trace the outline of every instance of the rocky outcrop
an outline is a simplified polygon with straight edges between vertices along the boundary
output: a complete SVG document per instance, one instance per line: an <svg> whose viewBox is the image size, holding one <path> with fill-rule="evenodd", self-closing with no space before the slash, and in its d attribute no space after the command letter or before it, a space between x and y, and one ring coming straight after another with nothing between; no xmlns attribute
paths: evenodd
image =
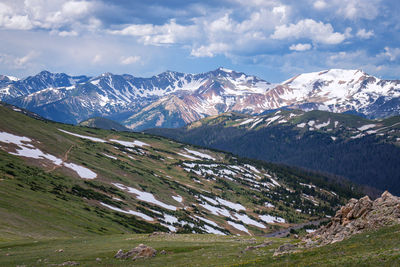
<svg viewBox="0 0 400 267"><path fill-rule="evenodd" d="M400 197L393 196L393 195L386 191L380 197L373 201L367 196L360 199L352 199L336 213L329 224L320 228L316 231L307 235L304 240L307 246L318 246L337 242L346 239L355 234L371 230L376 230L382 227L400 223Z"/></svg>
<svg viewBox="0 0 400 267"><path fill-rule="evenodd" d="M140 245L130 251L124 252L120 249L116 254L114 257L118 259L127 259L132 258L132 260L135 260L141 258L150 258L155 256L157 251L151 247L147 246L143 244L140 244Z"/></svg>

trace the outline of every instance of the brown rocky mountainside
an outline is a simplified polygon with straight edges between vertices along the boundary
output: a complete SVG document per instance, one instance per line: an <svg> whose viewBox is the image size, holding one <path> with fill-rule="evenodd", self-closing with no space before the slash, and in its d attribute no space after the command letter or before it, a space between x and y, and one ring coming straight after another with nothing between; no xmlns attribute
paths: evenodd
<svg viewBox="0 0 400 267"><path fill-rule="evenodd" d="M314 232L307 235L304 240L308 246L320 246L341 241L351 236L365 231L376 230L382 227L400 223L400 197L394 196L387 191L385 191L380 197L373 201L367 196L360 199L352 199L344 206L340 209L327 225L320 228Z"/></svg>

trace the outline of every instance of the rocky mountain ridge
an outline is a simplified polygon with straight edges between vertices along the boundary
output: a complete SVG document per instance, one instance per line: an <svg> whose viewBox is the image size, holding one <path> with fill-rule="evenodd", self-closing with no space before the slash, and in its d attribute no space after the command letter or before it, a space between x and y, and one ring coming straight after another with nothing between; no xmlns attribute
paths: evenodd
<svg viewBox="0 0 400 267"><path fill-rule="evenodd" d="M149 78L138 78L128 74L118 75L105 73L97 77L78 76L74 77L62 73L54 74L44 71L35 76L19 80L4 77L0 83L0 99L35 112L52 120L74 124L95 116L107 117L115 120L132 129L139 130L154 127L179 127L202 118L230 111L252 114L259 114L267 111L284 107L308 110L316 109L337 112L355 112L371 118L392 116L400 114L400 81L383 80L367 74L360 70L351 70L333 69L320 72L301 74L279 84L273 84L251 75L223 68L219 68L213 71L199 74L190 74L168 71Z"/></svg>

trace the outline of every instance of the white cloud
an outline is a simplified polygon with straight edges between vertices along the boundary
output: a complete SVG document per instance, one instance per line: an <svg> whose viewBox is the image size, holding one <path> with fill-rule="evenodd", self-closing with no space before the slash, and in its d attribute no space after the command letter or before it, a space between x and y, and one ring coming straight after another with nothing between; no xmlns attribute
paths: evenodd
<svg viewBox="0 0 400 267"><path fill-rule="evenodd" d="M315 1L313 5L314 8L319 10L324 9L327 7L327 3L326 2L322 0L317 0L319 1Z"/></svg>
<svg viewBox="0 0 400 267"><path fill-rule="evenodd" d="M395 48L385 47L384 50L384 52L379 55L384 57L389 58L390 61L394 61L398 58L400 57L400 48Z"/></svg>
<svg viewBox="0 0 400 267"><path fill-rule="evenodd" d="M59 36L64 37L76 36L79 34L75 31L62 31L58 32L58 34Z"/></svg>
<svg viewBox="0 0 400 267"><path fill-rule="evenodd" d="M373 35L374 37L374 31L372 30L368 31L364 29L360 29L360 31L359 29L356 35L360 38L363 39L368 39L372 37Z"/></svg>
<svg viewBox="0 0 400 267"><path fill-rule="evenodd" d="M18 14L9 6L3 3L0 3L0 28L12 29L21 30L28 30L32 28L33 26L29 19L27 15L22 15Z"/></svg>
<svg viewBox="0 0 400 267"><path fill-rule="evenodd" d="M14 61L16 69L17 68L25 68L27 64L28 63L33 59L38 56L38 53L34 51L31 51L26 55L22 57L16 58Z"/></svg>
<svg viewBox="0 0 400 267"><path fill-rule="evenodd" d="M230 46L224 43L212 43L212 44L205 46L204 45L197 48L192 49L191 54L192 56L197 57L213 57L217 54L224 53L230 50Z"/></svg>
<svg viewBox="0 0 400 267"><path fill-rule="evenodd" d="M125 65L129 65L137 62L140 61L141 57L139 56L130 56L126 57L122 57L120 61L121 64Z"/></svg>
<svg viewBox="0 0 400 267"><path fill-rule="evenodd" d="M70 34L77 31L70 28L81 27L85 24L90 25L91 18L91 13L94 8L94 2L70 0L68 1L62 0L25 0L23 1L17 1L8 4L0 3L0 28L24 30L28 30L36 28L41 29L46 29L52 31L60 31L61 35L66 36L68 31L70 36L75 36ZM72 30L65 30L66 27Z"/></svg>
<svg viewBox="0 0 400 267"><path fill-rule="evenodd" d="M181 25L177 24L175 20L171 19L169 22L163 25L143 24L136 24L130 25L126 27L121 30L110 31L111 34L137 36L142 43L148 45L158 45L173 44L187 39L195 36L197 29L197 25Z"/></svg>
<svg viewBox="0 0 400 267"><path fill-rule="evenodd" d="M317 22L311 19L300 20L297 24L282 25L275 28L275 32L271 36L271 38L280 40L287 39L294 39L307 38L317 43L328 44L338 44L344 41L346 38L345 34L335 32L331 24L325 24L322 22Z"/></svg>
<svg viewBox="0 0 400 267"><path fill-rule="evenodd" d="M333 7L337 11L336 13L345 17L345 18L354 20L357 19L367 19L371 20L375 18L379 15L380 10L380 6L381 0L367 0L369 1L361 0L349 0L345 1L339 0L332 0L331 3Z"/></svg>
<svg viewBox="0 0 400 267"><path fill-rule="evenodd" d="M306 51L311 49L312 48L311 44L307 44L306 42L306 44L298 43L299 44L294 44L289 47L290 50L297 51Z"/></svg>
<svg viewBox="0 0 400 267"><path fill-rule="evenodd" d="M39 53L35 51L30 51L30 52L23 56L17 56L13 54L0 54L0 61L1 65L5 65L11 69L15 69L19 70L26 69L30 68L31 64L31 61L39 55Z"/></svg>

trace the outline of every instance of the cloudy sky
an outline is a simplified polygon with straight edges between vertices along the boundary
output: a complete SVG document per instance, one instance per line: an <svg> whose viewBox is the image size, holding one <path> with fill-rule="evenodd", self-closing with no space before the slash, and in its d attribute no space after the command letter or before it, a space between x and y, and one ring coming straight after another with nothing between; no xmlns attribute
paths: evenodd
<svg viewBox="0 0 400 267"><path fill-rule="evenodd" d="M42 70L72 74L96 75L107 72L147 77L169 70L192 73L206 72L222 66L255 75L272 82L279 82L299 73L334 68L362 69L370 74L389 79L400 79L400 0L211 0L0 0L0 73L22 77L35 74Z"/></svg>

